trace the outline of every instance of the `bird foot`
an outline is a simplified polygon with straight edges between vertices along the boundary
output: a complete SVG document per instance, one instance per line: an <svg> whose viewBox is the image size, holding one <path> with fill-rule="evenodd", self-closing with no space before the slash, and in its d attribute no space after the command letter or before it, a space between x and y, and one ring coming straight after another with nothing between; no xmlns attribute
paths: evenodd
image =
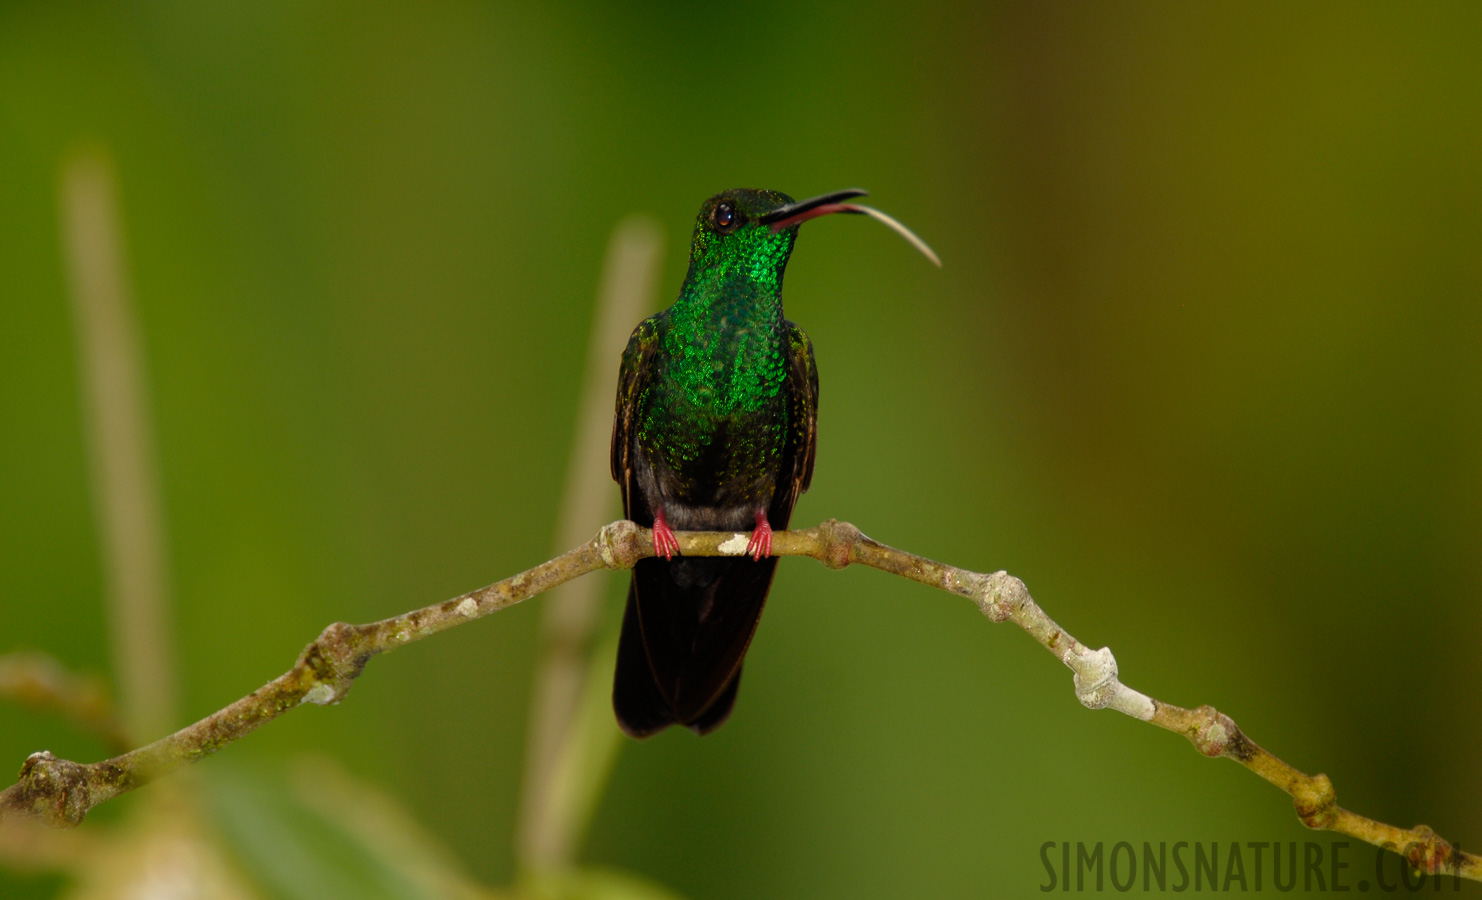
<svg viewBox="0 0 1482 900"><path fill-rule="evenodd" d="M655 555L670 561L674 555L680 555L680 550L676 535L668 525L662 510L656 513L652 529L652 533Z"/></svg>
<svg viewBox="0 0 1482 900"><path fill-rule="evenodd" d="M768 521L764 510L758 510L756 514L756 526L748 543L746 553L752 556L755 561L771 556L773 531Z"/></svg>

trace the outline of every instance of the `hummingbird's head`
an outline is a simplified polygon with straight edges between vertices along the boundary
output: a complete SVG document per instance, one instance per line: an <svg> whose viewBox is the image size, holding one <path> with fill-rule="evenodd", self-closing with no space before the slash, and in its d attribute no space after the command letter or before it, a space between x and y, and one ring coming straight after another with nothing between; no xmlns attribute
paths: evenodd
<svg viewBox="0 0 1482 900"><path fill-rule="evenodd" d="M855 188L842 190L800 201L780 192L755 189L732 189L713 196L704 203L697 218L691 249L691 277L747 278L780 287L781 278L795 241L799 225L807 220L834 213L865 214L883 222L903 236L940 267L940 262L929 248L904 226L880 211L846 201L866 195L867 191Z"/></svg>
<svg viewBox="0 0 1482 900"><path fill-rule="evenodd" d="M774 230L764 219L777 211L794 205L792 198L780 192L754 189L731 189L718 194L705 201L697 217L691 247L691 275L699 281L717 279L725 281L746 280L778 288L797 235L797 226Z"/></svg>

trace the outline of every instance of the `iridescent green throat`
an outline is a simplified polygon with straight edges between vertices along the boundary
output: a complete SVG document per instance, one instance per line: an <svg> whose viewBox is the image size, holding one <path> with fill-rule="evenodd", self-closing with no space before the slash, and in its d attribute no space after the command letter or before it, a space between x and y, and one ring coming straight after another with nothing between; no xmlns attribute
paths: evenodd
<svg viewBox="0 0 1482 900"><path fill-rule="evenodd" d="M759 413L772 407L785 379L785 364L781 290L784 271L796 236L795 228L774 234L764 226L749 226L725 238L698 231L692 246L690 269L678 299L669 311L669 328L664 337L665 381L693 412L721 417Z"/></svg>

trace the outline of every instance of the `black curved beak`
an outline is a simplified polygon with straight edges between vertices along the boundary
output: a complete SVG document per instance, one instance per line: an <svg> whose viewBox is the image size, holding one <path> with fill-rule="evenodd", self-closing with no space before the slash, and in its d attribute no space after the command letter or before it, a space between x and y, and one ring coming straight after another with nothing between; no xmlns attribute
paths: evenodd
<svg viewBox="0 0 1482 900"><path fill-rule="evenodd" d="M868 195L864 189L851 188L819 196L785 206L759 217L758 222L769 227L773 234L814 218L835 213L844 213L866 215L880 222L895 231L937 266L941 267L941 262L933 250L908 228L887 214L871 207L845 202L853 198Z"/></svg>
<svg viewBox="0 0 1482 900"><path fill-rule="evenodd" d="M836 212L853 212L853 210L837 208L843 201L869 194L865 189L850 188L796 202L779 208L758 218L760 224L772 226L774 232L816 217Z"/></svg>

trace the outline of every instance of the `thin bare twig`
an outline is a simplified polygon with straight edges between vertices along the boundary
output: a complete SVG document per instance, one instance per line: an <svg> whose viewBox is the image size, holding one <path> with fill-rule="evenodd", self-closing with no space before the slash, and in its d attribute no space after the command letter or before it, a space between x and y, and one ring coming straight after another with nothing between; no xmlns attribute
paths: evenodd
<svg viewBox="0 0 1482 900"><path fill-rule="evenodd" d="M211 754L302 703L327 704L341 701L370 658L502 609L597 569L630 567L643 554L638 546L641 529L629 521L604 527L596 539L518 575L459 597L372 624L331 624L305 649L291 670L221 710L160 740L108 760L86 765L59 759L44 751L30 755L23 766L18 783L0 792L0 819L21 811L54 826L76 825L93 806L145 784Z"/></svg>
<svg viewBox="0 0 1482 900"><path fill-rule="evenodd" d="M491 613L599 568L629 568L638 560L653 555L652 532L626 520L606 525L593 540L514 577L452 600L369 625L332 624L306 649L292 669L253 694L161 741L104 762L84 765L37 752L26 760L18 783L0 792L0 819L23 815L57 826L77 825L92 806L197 760L304 702L338 703L370 657ZM1090 709L1111 708L1187 737L1205 756L1231 758L1291 795L1299 818L1309 827L1339 832L1400 853L1417 869L1428 874L1451 874L1482 881L1482 856L1458 850L1425 825L1404 829L1375 821L1339 807L1329 778L1303 774L1248 739L1228 716L1206 705L1191 710L1157 701L1120 683L1111 650L1087 648L1047 616L1030 596L1022 581L1004 572L984 574L946 565L872 541L851 524L828 520L815 528L775 533L773 555L811 557L834 569L859 563L969 598L994 622L1014 621L1071 669L1077 698ZM680 552L692 556L738 556L745 553L748 534L720 532L679 532Z"/></svg>

